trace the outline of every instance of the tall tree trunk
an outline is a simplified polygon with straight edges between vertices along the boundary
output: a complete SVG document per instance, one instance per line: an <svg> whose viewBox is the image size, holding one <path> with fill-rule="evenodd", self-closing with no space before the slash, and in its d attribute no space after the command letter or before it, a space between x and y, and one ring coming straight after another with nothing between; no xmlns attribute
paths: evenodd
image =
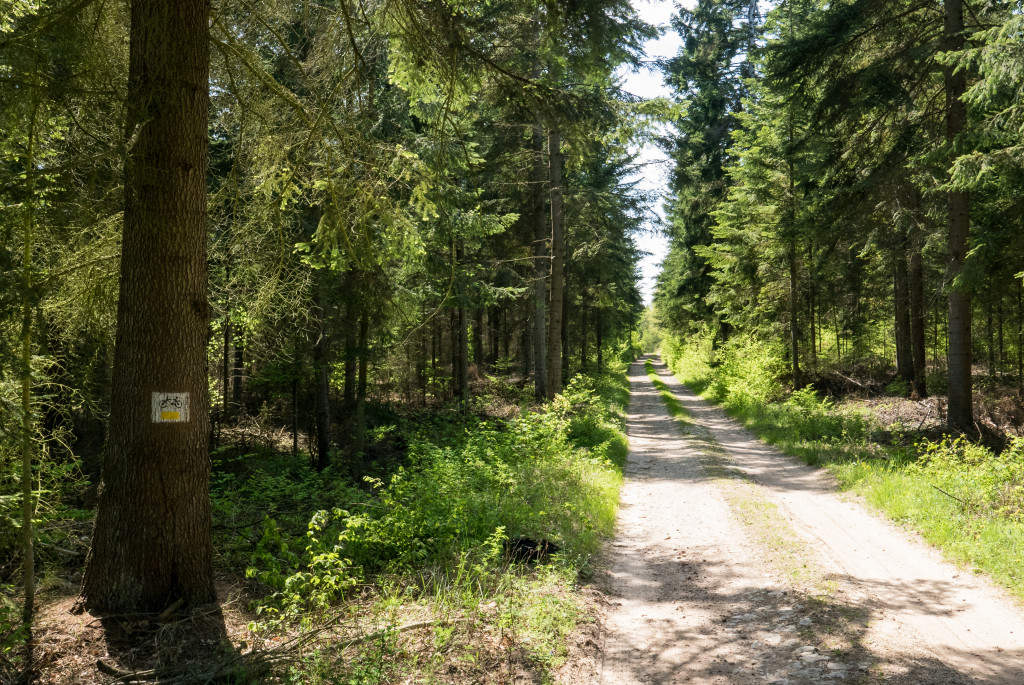
<svg viewBox="0 0 1024 685"><path fill-rule="evenodd" d="M1016 353L1017 377L1018 390L1024 391L1024 283L1020 278L1016 278L1016 285L1017 302L1016 309L1017 318Z"/></svg>
<svg viewBox="0 0 1024 685"><path fill-rule="evenodd" d="M464 405L468 404L469 398L468 363L469 354L468 345L468 312L466 307L463 305L458 308L458 337L459 351L458 355L459 363L459 387L458 398Z"/></svg>
<svg viewBox="0 0 1024 685"><path fill-rule="evenodd" d="M581 331L580 354L580 365L581 371L585 373L587 371L588 357L588 329L589 325L588 314L588 306L586 301L585 288L584 284L583 291L583 300L581 304Z"/></svg>
<svg viewBox="0 0 1024 685"><path fill-rule="evenodd" d="M808 288L809 340L810 362L812 370L817 367L816 312L816 295L817 279L815 267L815 259L814 240L811 238L808 245L808 261L809 269ZM724 344L727 336L723 334L722 339Z"/></svg>
<svg viewBox="0 0 1024 685"><path fill-rule="evenodd" d="M435 312L432 321L431 348L431 375L433 390L436 396L438 392L437 386L438 380L438 364L440 352L439 347L440 329L439 318Z"/></svg>
<svg viewBox="0 0 1024 685"><path fill-rule="evenodd" d="M358 375L356 397L356 415L355 450L357 462L356 467L357 474L362 472L365 461L364 454L366 446L366 414L368 357L369 359L368 339L369 321L368 316L365 311L361 316L359 324L358 349L359 358L358 365Z"/></svg>
<svg viewBox="0 0 1024 685"><path fill-rule="evenodd" d="M23 675L26 682L33 682L33 646L32 625L34 617L35 579L33 517L35 509L32 492L33 431L32 384L32 317L34 308L32 266L35 220L35 189L34 185L36 168L37 119L39 104L39 89L32 88L32 103L25 163L25 187L26 193L22 255L21 303L22 307L20 388L21 392L21 431L20 440L21 454L22 556L22 587L24 596L22 610L22 620L28 631L25 641L26 649L26 667Z"/></svg>
<svg viewBox="0 0 1024 685"><path fill-rule="evenodd" d="M478 367L482 367L484 362L483 355L483 307L478 307L474 310L473 327L473 361Z"/></svg>
<svg viewBox="0 0 1024 685"><path fill-rule="evenodd" d="M219 423L222 424L229 415L229 408L230 386L231 381L230 374L230 353L232 340L231 308L229 303L224 314L223 325L223 344L222 367L222 402L221 415ZM231 272L230 261L226 267L226 281L230 284Z"/></svg>
<svg viewBox="0 0 1024 685"><path fill-rule="evenodd" d="M949 302L949 342L947 354L948 380L947 425L953 430L966 431L973 429L972 382L972 342L971 337L972 317L971 294L966 284L955 284L955 278L961 274L967 253L969 238L969 194L963 191L951 190L947 194L948 258L947 279L950 283ZM966 124L966 106L960 99L965 92L966 77L964 72L951 65L945 68L946 142L951 146ZM962 50L964 43L963 0L945 0L943 49L950 52Z"/></svg>
<svg viewBox="0 0 1024 685"><path fill-rule="evenodd" d="M293 459L297 457L298 445L298 426L299 420L298 397L298 387L299 381L298 374L299 372L297 368L293 375L291 388L292 394L292 453Z"/></svg>
<svg viewBox="0 0 1024 685"><path fill-rule="evenodd" d="M926 369L926 348L925 329L923 264L920 240L915 236L910 253L910 291L911 313L910 318L913 360L913 394L920 398L927 398Z"/></svg>
<svg viewBox="0 0 1024 685"><path fill-rule="evenodd" d="M355 394L357 355L356 348L357 340L356 336L358 316L357 311L357 299L350 296L345 305L344 336L343 403L346 412L351 412L355 404Z"/></svg>
<svg viewBox="0 0 1024 685"><path fill-rule="evenodd" d="M131 0L130 15L129 80L127 91L127 137L135 139L126 156L124 225L109 427L98 508L83 580L82 598L85 608L98 611L139 612L159 610L179 597L193 604L214 600L209 484L210 464L207 445L209 431L206 344L208 328L206 190L208 155L208 2L204 0Z"/></svg>
<svg viewBox="0 0 1024 685"><path fill-rule="evenodd" d="M912 386L914 379L910 308L910 292L907 253L907 236L905 230L900 229L896 237L896 243L893 255L894 293L894 331L897 375Z"/></svg>
<svg viewBox="0 0 1024 685"><path fill-rule="evenodd" d="M449 313L449 364L451 376L449 387L449 399L453 399L458 395L461 384L459 377L459 371L461 366L458 359L459 345L458 335L459 321L458 308L452 308Z"/></svg>
<svg viewBox="0 0 1024 685"><path fill-rule="evenodd" d="M597 367L599 372L603 370L603 309L599 306L596 310L595 316L596 316L595 328L596 334L597 362Z"/></svg>
<svg viewBox="0 0 1024 685"><path fill-rule="evenodd" d="M1000 289L996 305L997 336L998 343L997 370L1001 376L1005 367L1005 350L1003 299L1002 292Z"/></svg>
<svg viewBox="0 0 1024 685"><path fill-rule="evenodd" d="M994 336L993 317L992 294L990 291L986 304L986 334L987 360L988 374L990 378L995 378L995 353Z"/></svg>
<svg viewBox="0 0 1024 685"><path fill-rule="evenodd" d="M790 342L791 368L794 387L798 389L802 387L801 373L799 363L799 336L798 319L799 303L798 280L797 257L795 244L791 242L788 252L789 280L790 292Z"/></svg>
<svg viewBox="0 0 1024 685"><path fill-rule="evenodd" d="M570 364L571 352L569 331L570 311L570 304L568 280L566 278L566 284L563 290L561 337L562 342L561 349L561 386L566 383L570 374Z"/></svg>
<svg viewBox="0 0 1024 685"><path fill-rule="evenodd" d="M329 463L329 457L331 441L331 417L329 383L329 369L330 365L328 347L327 316L325 291L325 285L322 281L318 286L317 305L319 320L318 338L314 347L314 372L316 376L317 392L317 457L315 465L317 471L323 471ZM325 274L317 275L321 281L325 278Z"/></svg>
<svg viewBox="0 0 1024 685"><path fill-rule="evenodd" d="M543 157L543 129L539 114L534 116L531 144L533 165L531 179L531 215L534 237L534 303L533 330L534 374L534 393L537 398L546 397L547 387L547 368L546 313L547 283L549 263L547 256L547 244L549 236L546 232L544 193L545 172Z"/></svg>
<svg viewBox="0 0 1024 685"><path fill-rule="evenodd" d="M563 318L564 270L564 215L562 181L562 158L560 146L560 132L557 126L552 126L548 132L550 200L551 204L550 316L548 324L546 398L551 399L562 389L562 340Z"/></svg>
<svg viewBox="0 0 1024 685"><path fill-rule="evenodd" d="M234 356L232 390L232 401L236 411L240 411L243 403L244 389L244 357L245 339L241 331L234 331Z"/></svg>
<svg viewBox="0 0 1024 685"><path fill-rule="evenodd" d="M529 311L527 311L524 320L524 324L521 330L519 345L522 356L522 370L524 379L528 378L533 369L532 341L533 337L532 332L532 322L529 315Z"/></svg>

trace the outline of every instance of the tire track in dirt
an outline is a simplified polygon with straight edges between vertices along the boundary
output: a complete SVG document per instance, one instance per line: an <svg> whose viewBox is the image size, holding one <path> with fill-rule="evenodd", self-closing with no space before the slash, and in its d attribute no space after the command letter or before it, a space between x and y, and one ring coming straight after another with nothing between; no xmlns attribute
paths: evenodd
<svg viewBox="0 0 1024 685"><path fill-rule="evenodd" d="M616 539L610 554L600 682L606 685L693 683L773 683L781 685L812 683L961 683L1024 684L1024 616L1018 606L996 587L943 561L936 551L867 511L850 497L837 495L825 472L802 465L764 445L731 419L677 382L659 361L654 368L692 416L685 428L670 416L640 361L630 366L631 401L628 426L630 450Z"/></svg>

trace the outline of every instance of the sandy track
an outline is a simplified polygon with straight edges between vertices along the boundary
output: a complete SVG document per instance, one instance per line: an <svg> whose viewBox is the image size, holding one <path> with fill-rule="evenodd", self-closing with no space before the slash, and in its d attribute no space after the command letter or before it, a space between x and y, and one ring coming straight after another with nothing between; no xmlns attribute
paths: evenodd
<svg viewBox="0 0 1024 685"><path fill-rule="evenodd" d="M825 472L805 466L768 448L723 413L680 385L658 361L655 369L693 417L687 431L671 418L640 361L629 368L632 397L629 415L630 452L616 538L610 556L607 592L610 606L605 621L599 682L605 685L691 683L936 683L989 683L1024 685L1024 613L1007 595L984 580L943 561L933 549L866 510L852 498L836 494Z"/></svg>

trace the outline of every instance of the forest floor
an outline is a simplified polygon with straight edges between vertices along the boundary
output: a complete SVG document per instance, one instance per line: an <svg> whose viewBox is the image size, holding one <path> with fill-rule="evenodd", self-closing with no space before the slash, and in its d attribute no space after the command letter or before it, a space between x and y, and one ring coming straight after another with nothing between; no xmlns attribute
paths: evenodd
<svg viewBox="0 0 1024 685"><path fill-rule="evenodd" d="M1017 602L971 569L957 568L917 536L882 519L854 495L838 493L830 475L777 452L679 383L658 359L652 367L662 389L674 395L685 414L673 418L640 360L629 369L632 398L629 413L630 452L616 538L608 555L605 576L598 581L606 596L598 605L602 628L599 640L587 638L562 671L566 682L618 685L637 683L769 683L780 685L815 683L893 683L897 684L1024 683L1024 612Z"/></svg>

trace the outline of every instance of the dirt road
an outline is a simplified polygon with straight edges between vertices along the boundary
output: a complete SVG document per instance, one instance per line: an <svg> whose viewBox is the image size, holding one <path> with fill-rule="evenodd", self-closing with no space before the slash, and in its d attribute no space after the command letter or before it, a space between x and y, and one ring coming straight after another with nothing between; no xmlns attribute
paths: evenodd
<svg viewBox="0 0 1024 685"><path fill-rule="evenodd" d="M765 446L726 415L685 389L655 357L655 369L691 415L685 426L670 416L640 362L631 365L630 454L616 539L606 583L609 605L602 633L602 655L592 680L606 685L692 683L746 684L863 683L931 684L980 683L1024 685L1024 610L989 582L942 560L936 551L867 510L852 497L836 493L825 472L807 467Z"/></svg>

